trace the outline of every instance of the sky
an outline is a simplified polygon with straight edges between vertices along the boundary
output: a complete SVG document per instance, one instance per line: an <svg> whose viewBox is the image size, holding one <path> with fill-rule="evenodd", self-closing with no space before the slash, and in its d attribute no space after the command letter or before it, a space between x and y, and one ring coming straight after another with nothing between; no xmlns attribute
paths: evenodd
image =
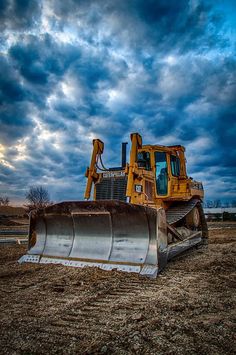
<svg viewBox="0 0 236 355"><path fill-rule="evenodd" d="M96 0L0 0L0 196L8 196L13 204L24 203L26 193L30 186L41 185L47 188L53 201L73 200L82 199L86 181L84 176L85 168L89 163L93 138L100 138L106 144L103 158L105 166L120 166L121 142L129 141L130 132L138 132L142 135L144 144L185 145L186 151L188 175L204 183L206 199L236 200L236 124L236 1L232 0Z"/></svg>

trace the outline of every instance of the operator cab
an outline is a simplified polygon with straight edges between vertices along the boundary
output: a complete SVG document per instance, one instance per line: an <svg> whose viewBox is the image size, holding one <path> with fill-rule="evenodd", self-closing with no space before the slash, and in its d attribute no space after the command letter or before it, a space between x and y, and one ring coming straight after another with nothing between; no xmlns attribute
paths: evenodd
<svg viewBox="0 0 236 355"><path fill-rule="evenodd" d="M143 189L144 192L147 196L152 195L146 192L152 189L148 187L150 183L154 184L152 191L155 190L156 197L160 199L167 199L175 189L175 191L179 190L180 179L181 180L187 179L185 164L184 147L179 145L173 146L166 146L157 145L153 146L143 146L137 153L137 162L138 168L143 170L142 175L144 176L145 182Z"/></svg>
<svg viewBox="0 0 236 355"><path fill-rule="evenodd" d="M168 193L169 183L173 182L173 179L177 179L180 178L181 172L181 168L179 155L178 150L173 151L169 150L171 151L154 151L155 159L156 181L156 187L157 195L160 196L164 196L168 195ZM167 148L171 148L173 147L169 147Z"/></svg>

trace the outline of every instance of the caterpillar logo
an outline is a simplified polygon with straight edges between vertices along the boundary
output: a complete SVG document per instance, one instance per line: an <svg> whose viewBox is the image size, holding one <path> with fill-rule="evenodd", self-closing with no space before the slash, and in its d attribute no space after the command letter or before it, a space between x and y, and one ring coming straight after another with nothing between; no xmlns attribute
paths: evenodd
<svg viewBox="0 0 236 355"><path fill-rule="evenodd" d="M108 171L110 172L103 173L103 178L108 178L117 177L121 177L125 176L125 172L123 171Z"/></svg>

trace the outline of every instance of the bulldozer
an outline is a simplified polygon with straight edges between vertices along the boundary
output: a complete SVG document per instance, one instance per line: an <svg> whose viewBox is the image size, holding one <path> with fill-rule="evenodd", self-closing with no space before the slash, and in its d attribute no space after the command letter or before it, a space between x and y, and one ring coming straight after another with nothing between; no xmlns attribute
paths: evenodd
<svg viewBox="0 0 236 355"><path fill-rule="evenodd" d="M87 183L83 201L70 201L58 203L39 210L31 211L30 216L28 251L26 255L22 256L19 262L45 263L59 263L66 266L79 267L95 266L107 270L116 269L122 271L139 273L154 279L170 259L192 247L207 244L208 232L202 206L202 201L204 194L202 183L198 182L187 176L186 168L185 149L182 145L171 146L153 145L143 145L142 138L139 133L131 133L130 163L126 163L126 149L127 143L122 143L121 167L105 168L102 158L104 143L98 139L93 139L93 147L90 165L86 170ZM90 199L93 191L93 200Z"/></svg>

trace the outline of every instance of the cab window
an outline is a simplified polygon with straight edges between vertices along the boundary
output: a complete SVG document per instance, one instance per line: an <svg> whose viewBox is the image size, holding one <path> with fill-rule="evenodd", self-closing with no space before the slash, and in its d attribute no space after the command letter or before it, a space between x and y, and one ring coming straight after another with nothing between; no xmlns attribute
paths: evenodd
<svg viewBox="0 0 236 355"><path fill-rule="evenodd" d="M142 151L144 152L139 152L137 156L137 161L138 167L142 168L146 170L151 170L150 157L150 153L148 152Z"/></svg>
<svg viewBox="0 0 236 355"><path fill-rule="evenodd" d="M173 176L180 176L180 160L177 156L171 155L170 159L171 161L171 171Z"/></svg>
<svg viewBox="0 0 236 355"><path fill-rule="evenodd" d="M168 183L167 164L166 153L164 152L155 152L155 156L156 174L156 182L157 194L160 195L167 195L168 189Z"/></svg>

